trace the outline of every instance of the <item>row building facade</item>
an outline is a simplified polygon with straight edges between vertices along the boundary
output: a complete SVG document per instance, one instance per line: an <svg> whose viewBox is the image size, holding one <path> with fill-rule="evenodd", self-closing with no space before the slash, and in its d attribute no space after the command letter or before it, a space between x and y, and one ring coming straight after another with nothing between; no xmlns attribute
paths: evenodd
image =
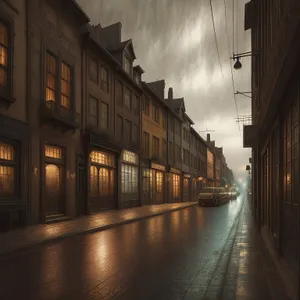
<svg viewBox="0 0 300 300"><path fill-rule="evenodd" d="M22 225L63 221L77 216L115 209L122 209L144 205L197 200L197 195L206 184L209 176L214 180L214 152L193 127L193 122L186 112L183 98L173 98L173 89L169 89L166 100L164 79L147 83L142 80L143 68L134 64L136 56L132 40L122 41L122 26L119 22L106 27L89 24L89 18L74 0L51 0L25 1L9 0L0 2L0 229L6 229Z"/></svg>

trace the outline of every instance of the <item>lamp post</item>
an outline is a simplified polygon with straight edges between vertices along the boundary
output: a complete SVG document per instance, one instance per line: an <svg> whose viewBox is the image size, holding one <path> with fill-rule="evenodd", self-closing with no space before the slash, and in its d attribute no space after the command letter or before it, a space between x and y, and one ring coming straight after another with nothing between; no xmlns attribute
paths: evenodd
<svg viewBox="0 0 300 300"><path fill-rule="evenodd" d="M258 51L247 51L249 52L245 52L237 54L233 53L233 57L230 58L235 61L234 65L234 69L238 70L242 68L242 63L241 65L240 59L244 57L250 57L254 56L258 54Z"/></svg>

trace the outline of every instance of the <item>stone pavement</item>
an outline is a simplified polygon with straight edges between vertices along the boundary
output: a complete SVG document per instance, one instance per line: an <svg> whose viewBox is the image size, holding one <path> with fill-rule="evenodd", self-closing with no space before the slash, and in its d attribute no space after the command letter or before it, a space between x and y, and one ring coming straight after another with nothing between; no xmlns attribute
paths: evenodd
<svg viewBox="0 0 300 300"><path fill-rule="evenodd" d="M145 206L122 210L115 210L82 217L75 219L58 223L33 225L20 229L3 233L0 233L0 255L4 255L27 247L76 235L86 233L107 229L115 226L128 223L147 218L186 208L197 204L197 202L186 202L184 203L178 203L155 205Z"/></svg>
<svg viewBox="0 0 300 300"><path fill-rule="evenodd" d="M239 300L291 300L287 295L283 281L279 275L278 270L269 253L265 246L259 231L254 222L250 208L250 204L246 201L240 220L230 258L228 263L228 267L220 299L225 300L230 300L234 299Z"/></svg>

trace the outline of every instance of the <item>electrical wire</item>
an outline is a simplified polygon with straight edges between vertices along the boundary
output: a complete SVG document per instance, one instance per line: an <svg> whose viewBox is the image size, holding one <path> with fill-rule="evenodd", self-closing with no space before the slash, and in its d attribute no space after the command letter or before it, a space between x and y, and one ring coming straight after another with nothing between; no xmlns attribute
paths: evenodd
<svg viewBox="0 0 300 300"><path fill-rule="evenodd" d="M238 109L236 96L235 91L235 86L233 72L231 63L230 58L230 46L228 34L228 30L227 15L227 11L226 0L224 0L225 14L225 24L226 30L227 44L229 59L229 64L231 73L231 77L233 93L237 118L239 117L239 113ZM239 131L241 135L241 130L239 122L238 124L239 130Z"/></svg>
<svg viewBox="0 0 300 300"><path fill-rule="evenodd" d="M224 76L221 60L218 44L216 31L214 19L214 16L212 4L212 0L209 0L210 4L211 12L212 21L214 32L216 48L217 50L219 62L220 67L223 78L224 78Z"/></svg>

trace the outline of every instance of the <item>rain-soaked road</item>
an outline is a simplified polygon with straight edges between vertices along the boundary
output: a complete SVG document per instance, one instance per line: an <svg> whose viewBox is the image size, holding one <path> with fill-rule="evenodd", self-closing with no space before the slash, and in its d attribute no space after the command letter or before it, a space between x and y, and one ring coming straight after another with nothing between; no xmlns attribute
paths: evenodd
<svg viewBox="0 0 300 300"><path fill-rule="evenodd" d="M240 207L242 200L238 199L222 206L202 208L197 206L118 227L104 231L68 239L51 244L37 247L5 259L0 260L0 299L60 300L113 299L143 299L147 300L188 299L188 291L195 286L205 291L221 254L223 246Z"/></svg>

